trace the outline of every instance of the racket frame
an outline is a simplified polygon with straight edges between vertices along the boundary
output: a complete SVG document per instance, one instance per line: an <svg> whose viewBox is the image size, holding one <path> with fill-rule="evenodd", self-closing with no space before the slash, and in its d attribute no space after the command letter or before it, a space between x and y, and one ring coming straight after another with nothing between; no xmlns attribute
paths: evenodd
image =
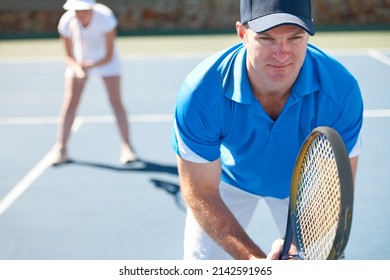
<svg viewBox="0 0 390 280"><path fill-rule="evenodd" d="M348 154L343 141L337 131L330 127L316 127L309 136L305 140L297 157L293 172L291 183L290 197L287 224L284 245L281 254L281 259L305 259L298 239L296 223L297 197L302 163L304 163L306 152L309 147L318 136L322 134L328 139L333 150L336 162L340 183L340 208L336 233L331 250L327 259L332 260L342 258L349 237L352 221L353 203L354 189L352 172ZM289 251L293 241L297 249L297 255L289 255Z"/></svg>

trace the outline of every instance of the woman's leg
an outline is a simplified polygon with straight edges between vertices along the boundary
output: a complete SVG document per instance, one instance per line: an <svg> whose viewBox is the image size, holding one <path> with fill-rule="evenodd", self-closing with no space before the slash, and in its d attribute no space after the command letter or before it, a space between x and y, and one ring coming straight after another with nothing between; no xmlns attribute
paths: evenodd
<svg viewBox="0 0 390 280"><path fill-rule="evenodd" d="M137 160L137 157L132 147L129 134L129 125L126 111L123 104L121 97L120 82L120 76L113 76L111 77L104 77L103 79L105 83L111 105L114 112L121 137L122 141L122 147L120 159L119 158L120 163L125 164Z"/></svg>
<svg viewBox="0 0 390 280"><path fill-rule="evenodd" d="M87 79L83 79L71 77L65 77L65 94L60 115L60 121L58 131L57 149L53 159L53 164L58 164L63 163L69 161L67 153L67 146L71 133L71 129L74 121L81 96L83 90Z"/></svg>

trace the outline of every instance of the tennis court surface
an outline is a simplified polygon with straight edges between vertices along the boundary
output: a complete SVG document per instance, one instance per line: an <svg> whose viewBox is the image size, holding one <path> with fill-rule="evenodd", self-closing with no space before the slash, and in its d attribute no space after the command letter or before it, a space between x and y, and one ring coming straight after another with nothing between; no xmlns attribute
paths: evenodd
<svg viewBox="0 0 390 280"><path fill-rule="evenodd" d="M58 119L64 89L62 47L57 39L24 41L0 41L0 232L0 260L49 260L53 259L68 260L97 259L128 260L173 260L182 258L182 241L185 213L185 207L180 195L175 156L169 145L173 107L177 92L185 76L203 59L214 52L238 42L234 35L217 35L213 36L122 37L118 39L123 64L122 95L129 114L132 140L141 160L128 166L121 166L118 162L120 147L119 136L106 95L102 81L98 79L89 79L82 99L69 148L73 163L50 167L49 154L55 142ZM346 259L390 259L390 221L386 214L390 211L388 181L390 149L390 32L318 33L312 41L339 59L359 80L365 103L365 115L363 132L363 151L360 157L356 187L353 224L346 254ZM276 236L275 226L265 205L261 202L249 230L252 236L267 252ZM259 226L265 224L271 225L264 233Z"/></svg>

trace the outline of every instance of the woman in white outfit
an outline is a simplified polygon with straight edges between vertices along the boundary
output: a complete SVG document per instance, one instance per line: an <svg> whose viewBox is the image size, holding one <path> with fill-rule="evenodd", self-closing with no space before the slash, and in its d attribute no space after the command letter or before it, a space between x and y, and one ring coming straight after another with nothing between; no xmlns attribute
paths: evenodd
<svg viewBox="0 0 390 280"><path fill-rule="evenodd" d="M67 67L65 74L65 96L60 116L60 122L58 132L58 139L56 151L52 164L59 164L69 161L67 150L67 145L71 132L71 128L75 118L77 109L83 89L87 80L90 75L96 75L102 77L106 87L111 105L115 114L120 133L122 140L122 145L121 154L119 159L120 163L125 164L136 160L137 158L130 142L129 133L129 126L127 118L127 114L121 99L120 83L121 71L118 51L115 45L116 31L117 21L112 11L105 5L96 3L95 0L69 0L65 3L64 9L68 11L62 16L59 22L58 29L65 46L65 51Z"/></svg>

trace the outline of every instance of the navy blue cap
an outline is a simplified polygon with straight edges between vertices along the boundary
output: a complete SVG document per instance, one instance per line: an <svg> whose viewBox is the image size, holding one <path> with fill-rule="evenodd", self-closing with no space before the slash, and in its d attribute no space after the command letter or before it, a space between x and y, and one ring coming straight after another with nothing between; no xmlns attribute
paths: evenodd
<svg viewBox="0 0 390 280"><path fill-rule="evenodd" d="M258 33L263 32L275 27L286 24L290 24L298 26L307 31L310 35L314 35L315 33L311 12L311 0L241 0L240 4L241 22L243 24L247 23L252 30Z"/></svg>

